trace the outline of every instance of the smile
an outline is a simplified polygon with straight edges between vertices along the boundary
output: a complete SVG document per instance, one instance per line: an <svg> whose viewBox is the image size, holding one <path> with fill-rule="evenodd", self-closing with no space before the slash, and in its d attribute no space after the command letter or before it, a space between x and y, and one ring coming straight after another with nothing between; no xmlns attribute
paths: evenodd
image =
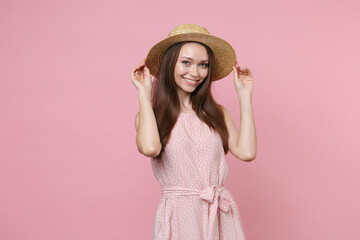
<svg viewBox="0 0 360 240"><path fill-rule="evenodd" d="M187 83L191 85L195 85L196 84L198 80L191 80L183 77L183 78Z"/></svg>

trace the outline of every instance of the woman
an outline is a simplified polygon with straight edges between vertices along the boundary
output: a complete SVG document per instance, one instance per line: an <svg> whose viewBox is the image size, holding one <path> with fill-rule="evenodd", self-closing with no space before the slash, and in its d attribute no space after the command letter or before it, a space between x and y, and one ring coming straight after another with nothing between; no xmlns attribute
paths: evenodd
<svg viewBox="0 0 360 240"><path fill-rule="evenodd" d="M228 168L225 155L229 151L240 160L249 161L255 159L257 143L251 101L253 86L253 79L249 69L241 69L236 63L236 55L231 45L224 40L210 34L204 27L193 24L184 24L173 29L167 38L156 44L149 52L147 58L131 71L131 78L138 91L140 106L135 118L135 125L137 132L136 141L139 152L151 158L154 175L161 185L162 195L156 212L153 230L153 239L222 239L227 240L246 239L237 206L231 194L224 185L227 177ZM233 69L234 81L241 109L240 130L237 129L227 109L213 100L211 93L211 83L228 75ZM150 74L156 77L153 87Z"/></svg>

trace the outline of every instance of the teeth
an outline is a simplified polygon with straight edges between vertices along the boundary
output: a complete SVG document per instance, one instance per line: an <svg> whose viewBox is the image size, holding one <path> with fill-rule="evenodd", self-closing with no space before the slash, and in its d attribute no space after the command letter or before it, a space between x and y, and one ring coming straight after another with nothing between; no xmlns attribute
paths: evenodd
<svg viewBox="0 0 360 240"><path fill-rule="evenodd" d="M192 80L187 79L184 79L187 81L193 83L197 82Z"/></svg>

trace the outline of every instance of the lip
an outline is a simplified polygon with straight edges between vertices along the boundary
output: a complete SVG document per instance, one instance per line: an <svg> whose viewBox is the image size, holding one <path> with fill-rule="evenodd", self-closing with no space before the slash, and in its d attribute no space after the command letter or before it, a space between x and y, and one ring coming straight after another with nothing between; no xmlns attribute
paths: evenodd
<svg viewBox="0 0 360 240"><path fill-rule="evenodd" d="M192 85L196 85L199 80L195 80L183 77L183 78L187 84ZM186 80L196 81L194 82L190 82Z"/></svg>

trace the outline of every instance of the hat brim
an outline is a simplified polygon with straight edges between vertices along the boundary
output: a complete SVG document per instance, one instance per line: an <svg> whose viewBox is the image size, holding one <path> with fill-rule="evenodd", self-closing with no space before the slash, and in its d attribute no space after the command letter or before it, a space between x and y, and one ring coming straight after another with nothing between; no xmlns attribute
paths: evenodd
<svg viewBox="0 0 360 240"><path fill-rule="evenodd" d="M188 41L193 41L202 43L206 45L213 51L214 57L213 72L214 70L213 81L221 79L227 76L233 69L232 67L236 64L236 54L234 50L230 44L226 41L216 36L198 33L186 33L169 37L159 42L151 48L147 56L145 64L150 69L150 74L157 78L158 72L164 56L169 47L179 42Z"/></svg>

